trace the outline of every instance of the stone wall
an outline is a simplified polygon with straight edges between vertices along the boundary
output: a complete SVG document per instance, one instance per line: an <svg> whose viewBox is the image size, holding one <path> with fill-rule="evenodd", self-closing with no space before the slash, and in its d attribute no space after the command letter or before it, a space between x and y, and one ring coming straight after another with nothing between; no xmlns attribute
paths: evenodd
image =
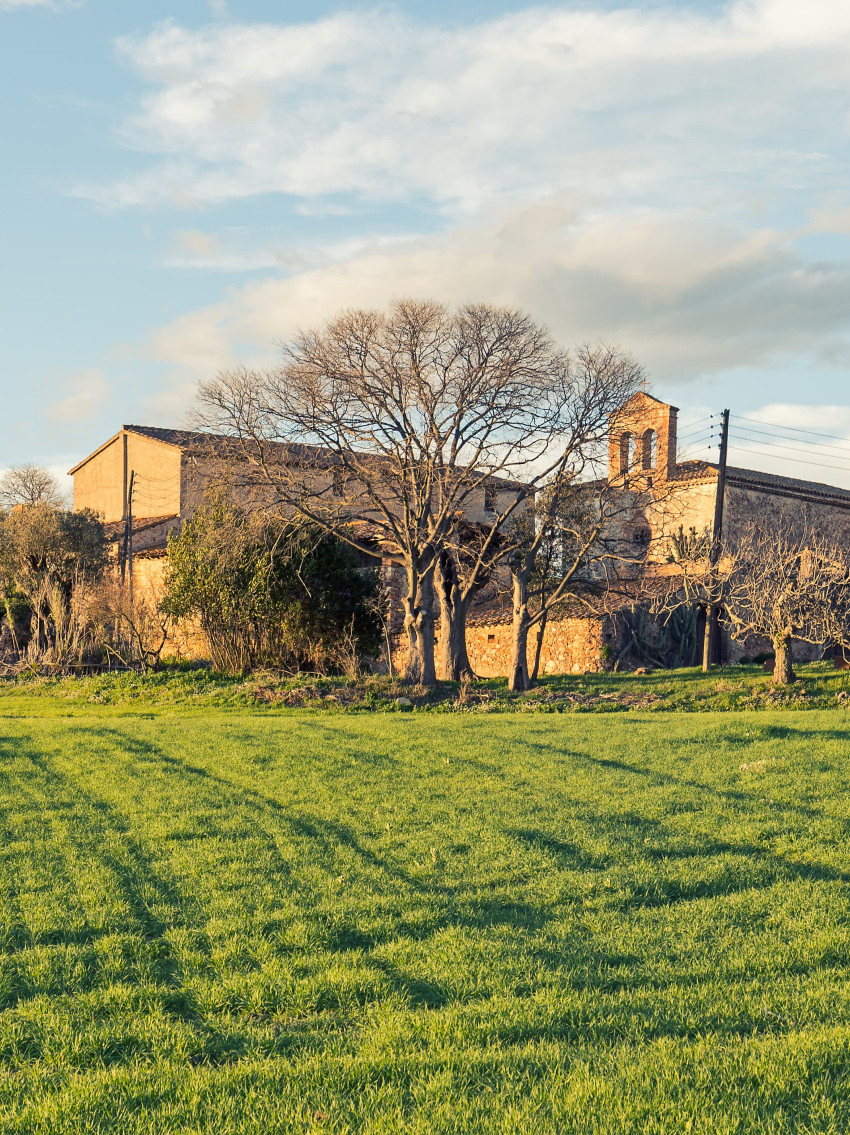
<svg viewBox="0 0 850 1135"><path fill-rule="evenodd" d="M618 638L613 620L606 616L550 619L545 629L541 651L539 674L574 674L603 670L603 646L609 646L611 656L615 656ZM508 676L512 654L512 626L510 620L467 627L467 644L469 659L475 674L483 678ZM400 634L393 638L393 667L397 674L404 670L407 654L406 639ZM533 668L538 632L536 626L530 634L527 654L529 670ZM436 638L440 638L438 623Z"/></svg>
<svg viewBox="0 0 850 1135"><path fill-rule="evenodd" d="M850 544L850 502L811 500L803 493L796 494L777 492L732 483L727 485L724 501L724 533L730 538L751 524L777 528L784 524L814 529L825 538L846 547Z"/></svg>
<svg viewBox="0 0 850 1135"><path fill-rule="evenodd" d="M613 651L615 634L610 618L588 618L550 619L544 632L539 671L540 675L595 672L603 668L602 647L607 643ZM499 623L488 626L470 626L467 630L467 643L470 662L476 674L482 677L506 676L509 670L512 652L512 627L510 623ZM539 632L535 627L529 637L528 652L528 663L530 671L533 666Z"/></svg>

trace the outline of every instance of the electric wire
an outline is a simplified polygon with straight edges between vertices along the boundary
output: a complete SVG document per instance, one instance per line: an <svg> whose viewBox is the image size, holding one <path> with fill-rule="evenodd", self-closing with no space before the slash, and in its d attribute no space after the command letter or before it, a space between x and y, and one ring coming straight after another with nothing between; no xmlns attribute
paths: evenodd
<svg viewBox="0 0 850 1135"><path fill-rule="evenodd" d="M808 434L812 436L825 438L829 440L835 440L848 442L848 438L837 435L832 435L799 427L777 425L771 428L799 433ZM736 420L751 423L754 425L763 427L771 424L744 416L735 414L730 416Z"/></svg>
<svg viewBox="0 0 850 1135"><path fill-rule="evenodd" d="M708 443L712 442L717 436L713 434L697 434L687 437L680 437L676 439L677 447L687 446L695 444Z"/></svg>
<svg viewBox="0 0 850 1135"><path fill-rule="evenodd" d="M825 450L839 454L850 460L850 442L845 449L816 442L807 442L803 439L793 438L786 438L765 430L758 430L743 426L737 426L734 432L763 436L769 439L774 443L779 442L797 452L809 452L805 449L800 449L793 445L788 445L788 441L817 447L817 453Z"/></svg>
<svg viewBox="0 0 850 1135"><path fill-rule="evenodd" d="M694 423L677 432L677 437L683 437L693 433L702 432L714 432L718 428L717 424L705 425Z"/></svg>
<svg viewBox="0 0 850 1135"><path fill-rule="evenodd" d="M704 422L708 421L715 418L715 414L710 414L691 422L689 422L684 425L684 431L690 430Z"/></svg>
<svg viewBox="0 0 850 1135"><path fill-rule="evenodd" d="M846 466L840 466L811 461L804 458L783 457L784 460L806 465L817 467L837 470L843 472L850 472L850 468ZM761 457L770 457L771 455L763 450L757 451L745 448L737 444L731 437L728 444L738 451Z"/></svg>

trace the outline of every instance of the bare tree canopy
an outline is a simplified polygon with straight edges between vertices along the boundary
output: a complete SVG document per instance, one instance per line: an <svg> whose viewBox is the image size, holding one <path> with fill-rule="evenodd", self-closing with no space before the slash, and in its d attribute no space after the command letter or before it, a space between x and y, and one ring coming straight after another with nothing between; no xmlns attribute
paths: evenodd
<svg viewBox="0 0 850 1135"><path fill-rule="evenodd" d="M847 641L850 628L850 568L840 550L812 529L799 532L787 528L771 531L753 524L730 546L723 547L717 571L719 589L725 614L737 639L758 635L770 638L775 652L774 680L780 685L793 681L792 646L794 640L818 644Z"/></svg>
<svg viewBox="0 0 850 1135"><path fill-rule="evenodd" d="M529 493L554 467L548 448L554 430L562 428L573 380L567 357L555 345L547 332L522 311L469 304L453 312L436 302L406 300L394 303L387 312L347 310L318 331L304 332L285 345L282 367L260 374L246 371L224 374L201 388L202 424L241 439L242 455L252 461L279 502L343 536L363 552L398 563L406 573L405 625L411 650L407 678L429 684L434 682L434 577L438 559L485 490L499 497L498 518L504 520L524 504ZM291 449L271 448L268 443L286 443Z"/></svg>
<svg viewBox="0 0 850 1135"><path fill-rule="evenodd" d="M54 507L61 507L64 503L64 496L56 478L48 469L32 464L26 464L21 466L11 467L0 476L0 508L10 510L18 505L29 505L44 504Z"/></svg>
<svg viewBox="0 0 850 1135"><path fill-rule="evenodd" d="M509 685L512 690L527 689L535 675L548 614L565 599L586 592L589 583L608 580L612 567L634 559L632 543L622 540L620 520L634 508L635 492L628 492L628 473L599 476L603 442L608 438L611 420L643 385L645 372L630 354L612 345L581 346L569 363L568 376L556 413L550 420L548 443L549 462L528 516L513 517L504 549L511 567L513 598L513 639ZM528 634L535 625L539 627L535 666L528 672Z"/></svg>
<svg viewBox="0 0 850 1135"><path fill-rule="evenodd" d="M850 644L850 563L841 549L809 526L788 523L769 527L753 524L720 545L715 563L711 561L706 541L695 543L696 555L705 558L681 561L682 577L664 600L668 610L683 602L699 601L702 605L719 607L735 638L742 641L752 637L769 639L775 651L774 681L778 684L793 683L793 641L821 644Z"/></svg>

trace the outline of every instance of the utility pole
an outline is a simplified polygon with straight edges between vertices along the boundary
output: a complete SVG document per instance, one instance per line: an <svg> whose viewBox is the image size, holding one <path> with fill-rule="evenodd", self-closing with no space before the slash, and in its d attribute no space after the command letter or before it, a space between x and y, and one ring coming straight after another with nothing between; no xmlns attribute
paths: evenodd
<svg viewBox="0 0 850 1135"><path fill-rule="evenodd" d="M719 557L722 533L728 442L729 418L730 410L724 409L721 416L721 425L718 474L712 537L709 555L709 569L713 570ZM708 672L715 658L719 641L719 608L708 605L706 609L706 616L702 666L703 672Z"/></svg>
<svg viewBox="0 0 850 1135"><path fill-rule="evenodd" d="M127 551L129 586L129 600L131 613L133 608L134 598L133 573L133 507L134 469L130 473L127 497Z"/></svg>

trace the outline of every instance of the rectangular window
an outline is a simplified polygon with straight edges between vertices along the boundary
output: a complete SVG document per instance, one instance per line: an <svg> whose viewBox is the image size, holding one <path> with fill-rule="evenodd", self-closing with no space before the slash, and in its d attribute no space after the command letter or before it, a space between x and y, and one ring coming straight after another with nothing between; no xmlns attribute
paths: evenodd
<svg viewBox="0 0 850 1135"><path fill-rule="evenodd" d="M493 642L495 642L495 634L488 634L487 639L488 643Z"/></svg>

